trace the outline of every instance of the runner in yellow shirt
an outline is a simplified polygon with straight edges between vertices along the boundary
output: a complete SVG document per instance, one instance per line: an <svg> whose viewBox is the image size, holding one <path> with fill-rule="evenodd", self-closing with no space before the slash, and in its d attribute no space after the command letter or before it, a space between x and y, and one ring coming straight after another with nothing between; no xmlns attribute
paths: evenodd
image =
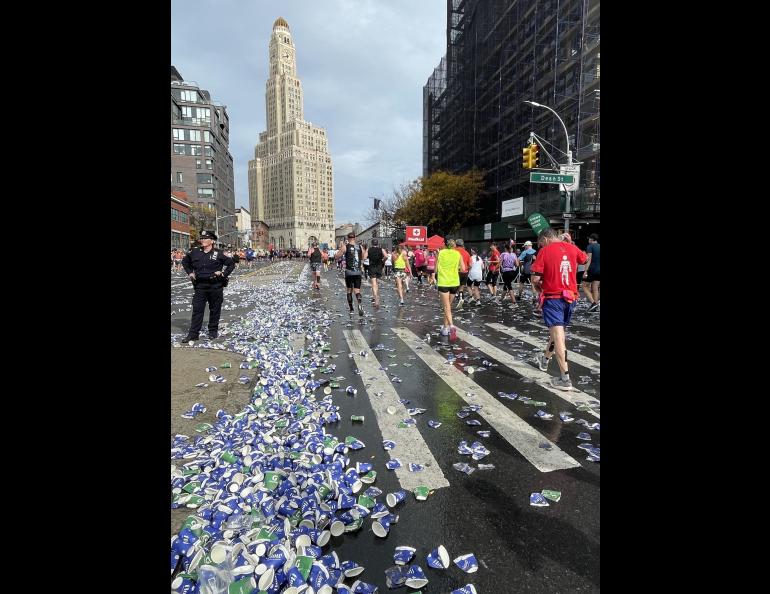
<svg viewBox="0 0 770 594"><path fill-rule="evenodd" d="M453 324L451 305L452 296L456 294L460 284L460 272L466 273L467 269L460 253L454 249L456 245L454 239L448 239L446 249L440 250L436 261L437 279L437 285L444 314L444 323L441 330L441 336L449 336L451 341L456 340L456 328Z"/></svg>

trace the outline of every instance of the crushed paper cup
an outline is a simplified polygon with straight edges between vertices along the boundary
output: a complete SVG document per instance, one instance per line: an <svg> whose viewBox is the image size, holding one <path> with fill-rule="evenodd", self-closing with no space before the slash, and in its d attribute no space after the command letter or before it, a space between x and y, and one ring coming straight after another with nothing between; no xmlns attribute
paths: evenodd
<svg viewBox="0 0 770 594"><path fill-rule="evenodd" d="M428 554L427 561L429 566L436 569L446 569L449 567L450 561L448 550L442 545L439 546Z"/></svg>

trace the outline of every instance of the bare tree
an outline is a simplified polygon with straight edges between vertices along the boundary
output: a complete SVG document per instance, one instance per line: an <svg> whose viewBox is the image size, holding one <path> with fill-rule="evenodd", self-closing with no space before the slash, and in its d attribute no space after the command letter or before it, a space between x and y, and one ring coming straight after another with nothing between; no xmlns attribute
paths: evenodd
<svg viewBox="0 0 770 594"><path fill-rule="evenodd" d="M193 204L190 208L190 238L193 242L198 240L202 231L214 229L215 225L215 210L207 207L203 204Z"/></svg>

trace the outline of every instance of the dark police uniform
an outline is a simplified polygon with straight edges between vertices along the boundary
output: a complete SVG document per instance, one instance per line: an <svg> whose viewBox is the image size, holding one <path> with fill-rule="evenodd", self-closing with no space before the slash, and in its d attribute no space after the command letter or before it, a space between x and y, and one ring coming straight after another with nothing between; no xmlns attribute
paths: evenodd
<svg viewBox="0 0 770 594"><path fill-rule="evenodd" d="M225 256L222 250L213 247L208 253L201 248L195 248L188 252L182 261L182 265L187 274L194 272L196 277L193 284L195 290L192 302L193 310L190 329L187 337L182 341L197 340L202 326L205 306L208 301L209 307L208 335L211 339L217 336L223 296L223 287L227 285L229 276L235 267L235 263L231 257ZM216 240L216 234L204 231L200 237ZM222 271L222 276L214 275L218 271Z"/></svg>

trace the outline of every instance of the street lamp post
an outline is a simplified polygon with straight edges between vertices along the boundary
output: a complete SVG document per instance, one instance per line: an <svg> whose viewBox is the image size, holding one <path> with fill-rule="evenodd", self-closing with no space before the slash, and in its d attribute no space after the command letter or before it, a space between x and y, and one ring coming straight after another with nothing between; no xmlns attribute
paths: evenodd
<svg viewBox="0 0 770 594"><path fill-rule="evenodd" d="M555 110L547 106L530 100L523 101L535 107L541 107L550 111L555 115L562 125L564 130L566 142L567 165L572 166L572 153L569 146L569 137L566 126L561 118ZM571 191L567 190L566 194L565 213L570 213L570 203ZM569 218L564 218L565 232L569 232Z"/></svg>
<svg viewBox="0 0 770 594"><path fill-rule="evenodd" d="M215 232L217 236L217 238L219 238L219 234L218 221L221 219L232 217L236 217L238 215L237 214L218 216L217 217L217 212L218 212L216 207L214 207L215 213Z"/></svg>

